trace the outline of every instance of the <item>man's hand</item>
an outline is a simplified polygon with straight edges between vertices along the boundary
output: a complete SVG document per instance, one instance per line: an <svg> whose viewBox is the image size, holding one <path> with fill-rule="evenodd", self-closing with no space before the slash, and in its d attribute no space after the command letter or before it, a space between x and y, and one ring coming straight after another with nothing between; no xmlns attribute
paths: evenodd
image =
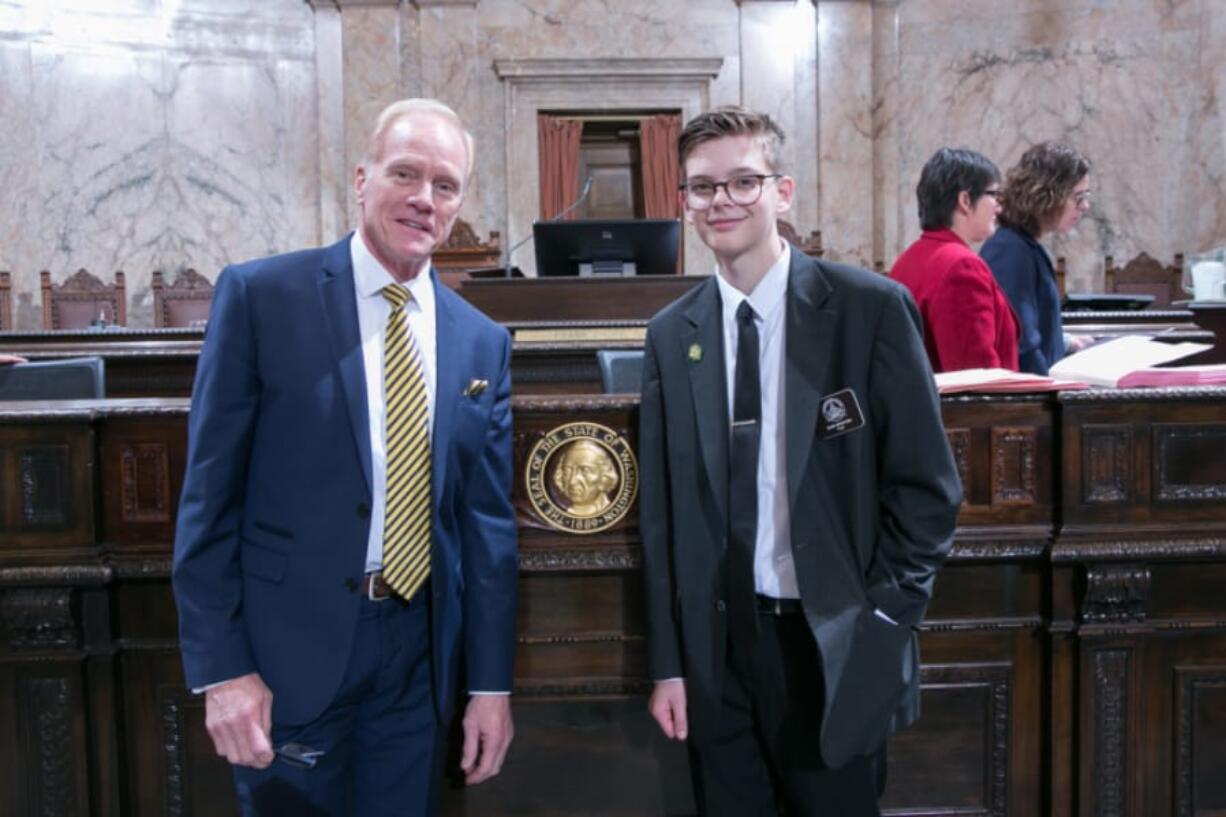
<svg viewBox="0 0 1226 817"><path fill-rule="evenodd" d="M664 733L669 739L685 740L688 735L687 709L685 684L683 679L673 679L656 682L649 700L649 711Z"/></svg>
<svg viewBox="0 0 1226 817"><path fill-rule="evenodd" d="M257 673L249 673L206 690L206 728L214 743L215 751L232 764L264 769L272 763L274 755L270 740L272 693Z"/></svg>
<svg viewBox="0 0 1226 817"><path fill-rule="evenodd" d="M27 362L25 358L16 355L4 354L0 354L0 365L9 364L23 363Z"/></svg>
<svg viewBox="0 0 1226 817"><path fill-rule="evenodd" d="M465 773L466 784L473 785L495 776L499 773L514 732L510 708L510 695L472 695L469 701L462 722L464 738L461 761L461 768Z"/></svg>

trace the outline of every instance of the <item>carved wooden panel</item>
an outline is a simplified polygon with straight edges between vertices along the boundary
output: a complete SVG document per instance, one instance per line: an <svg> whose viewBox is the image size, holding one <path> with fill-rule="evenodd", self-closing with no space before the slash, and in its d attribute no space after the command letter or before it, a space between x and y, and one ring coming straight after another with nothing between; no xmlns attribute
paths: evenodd
<svg viewBox="0 0 1226 817"><path fill-rule="evenodd" d="M1085 424L1081 431L1082 451L1082 501L1088 504L1102 504L1128 502L1131 496L1133 480L1131 434L1131 429L1128 425Z"/></svg>
<svg viewBox="0 0 1226 817"><path fill-rule="evenodd" d="M1094 687L1094 797L1096 817L1121 817L1125 816L1128 766L1128 688L1131 653L1125 649L1103 649L1092 652Z"/></svg>
<svg viewBox="0 0 1226 817"><path fill-rule="evenodd" d="M168 453L166 445L161 443L139 443L124 445L120 450L121 474L122 519L126 522L168 522L171 504Z"/></svg>
<svg viewBox="0 0 1226 817"><path fill-rule="evenodd" d="M69 423L53 423L38 427L0 426L0 547L0 551L16 553L31 547L93 549L93 500L96 494L92 430Z"/></svg>
<svg viewBox="0 0 1226 817"><path fill-rule="evenodd" d="M1010 692L1013 670L1008 664L972 664L932 665L921 668L923 715L915 726L890 738L890 780L881 806L886 810L898 809L904 813L1006 815L1008 798L1010 715ZM940 787L933 786L934 775L941 777Z"/></svg>
<svg viewBox="0 0 1226 817"><path fill-rule="evenodd" d="M1145 620L1151 585L1151 572L1145 565L1122 564L1089 565L1086 570L1086 591L1082 606L1082 620L1089 623L1126 622L1136 622Z"/></svg>
<svg viewBox="0 0 1226 817"><path fill-rule="evenodd" d="M15 588L4 591L0 598L0 615L9 646L14 649L30 649L71 648L78 645L79 633L72 605L72 588L59 588Z"/></svg>
<svg viewBox="0 0 1226 817"><path fill-rule="evenodd" d="M1226 426L1191 424L1157 424L1153 425L1154 446L1153 466L1155 499L1162 501L1197 501L1226 499Z"/></svg>
<svg viewBox="0 0 1226 817"><path fill-rule="evenodd" d="M60 444L22 446L18 453L18 476L20 495L20 526L27 528L60 528L68 526L70 517L69 498L69 473L68 468L69 446Z"/></svg>
<svg viewBox="0 0 1226 817"><path fill-rule="evenodd" d="M995 506L1006 505L1031 505L1037 502L1036 460L1037 456L1037 430L1032 427L1016 427L1003 426L991 428L991 504Z"/></svg>
<svg viewBox="0 0 1226 817"><path fill-rule="evenodd" d="M1197 815L1226 813L1226 777L1221 774L1221 759L1226 756L1226 665L1212 667L1176 668L1177 724L1175 763L1175 796L1177 817L1193 817Z"/></svg>
<svg viewBox="0 0 1226 817"><path fill-rule="evenodd" d="M962 505L967 505L971 503L971 472L970 465L971 433L969 428L946 428L946 434L955 462L963 492Z"/></svg>
<svg viewBox="0 0 1226 817"><path fill-rule="evenodd" d="M85 804L79 796L78 788L77 761L83 748L75 740L73 711L81 702L72 700L69 680L64 677L25 677L19 688L25 733L26 754L22 760L26 766L29 814L41 817L71 817L82 813Z"/></svg>

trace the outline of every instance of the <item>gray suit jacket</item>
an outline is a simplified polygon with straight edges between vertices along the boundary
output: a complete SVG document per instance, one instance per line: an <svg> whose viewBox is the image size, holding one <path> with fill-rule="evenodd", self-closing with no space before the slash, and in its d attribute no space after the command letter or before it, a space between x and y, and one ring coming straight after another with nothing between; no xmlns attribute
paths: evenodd
<svg viewBox="0 0 1226 817"><path fill-rule="evenodd" d="M919 711L919 668L916 630L931 596L934 576L951 545L961 490L940 418L939 403L922 341L918 312L903 286L862 269L814 261L793 248L786 299L785 402L786 467L793 553L805 615L819 648L826 691L819 747L826 763L834 767L876 748L889 732L913 723ZM647 608L649 672L652 678L686 677L691 739L703 743L717 721L725 661L726 617L724 604L729 472L729 431L719 293L712 279L661 311L650 323L645 349L640 441L642 480L640 506ZM824 399L835 395L853 416L847 389L858 403L863 425L823 420ZM900 624L896 627L873 614L877 607Z"/></svg>

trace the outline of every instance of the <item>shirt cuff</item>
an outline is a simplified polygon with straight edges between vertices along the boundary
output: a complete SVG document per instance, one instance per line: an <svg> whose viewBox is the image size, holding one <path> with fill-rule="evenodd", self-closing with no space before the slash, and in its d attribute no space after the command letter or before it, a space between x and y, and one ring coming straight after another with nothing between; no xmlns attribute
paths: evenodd
<svg viewBox="0 0 1226 817"><path fill-rule="evenodd" d="M894 626L899 626L898 622L880 609L881 608L876 608L873 612L878 618Z"/></svg>
<svg viewBox="0 0 1226 817"><path fill-rule="evenodd" d="M197 695L202 694L211 689L218 687L235 679L234 678L216 682L197 688L192 688L192 693Z"/></svg>
<svg viewBox="0 0 1226 817"><path fill-rule="evenodd" d="M511 691L492 691L470 690L468 694L472 696L509 696Z"/></svg>

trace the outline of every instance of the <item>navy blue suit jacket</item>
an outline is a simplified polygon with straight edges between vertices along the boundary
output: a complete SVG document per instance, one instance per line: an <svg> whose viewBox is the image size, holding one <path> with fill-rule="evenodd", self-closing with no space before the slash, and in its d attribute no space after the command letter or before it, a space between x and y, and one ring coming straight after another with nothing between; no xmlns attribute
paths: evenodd
<svg viewBox="0 0 1226 817"><path fill-rule="evenodd" d="M181 649L188 685L195 688L258 671L273 692L273 721L299 724L315 718L329 703L342 681L357 620L370 523L371 459L365 376L348 237L333 246L228 266L218 278L205 342L198 362L189 427L188 463L176 530L173 582L179 613ZM511 478L509 334L443 286L431 272L436 294L437 370L433 439L432 651L435 695L440 717L448 717L462 653L469 689L510 690L514 641L517 569L516 527L509 496ZM473 398L463 393L473 379L486 379L490 387Z"/></svg>
<svg viewBox="0 0 1226 817"><path fill-rule="evenodd" d="M1017 229L1002 225L981 247L980 253L1007 297L1020 323L1020 335L1018 353L1020 371L1046 375L1050 367L1064 356L1064 349L1060 297L1053 267L1047 252L1037 240Z"/></svg>

